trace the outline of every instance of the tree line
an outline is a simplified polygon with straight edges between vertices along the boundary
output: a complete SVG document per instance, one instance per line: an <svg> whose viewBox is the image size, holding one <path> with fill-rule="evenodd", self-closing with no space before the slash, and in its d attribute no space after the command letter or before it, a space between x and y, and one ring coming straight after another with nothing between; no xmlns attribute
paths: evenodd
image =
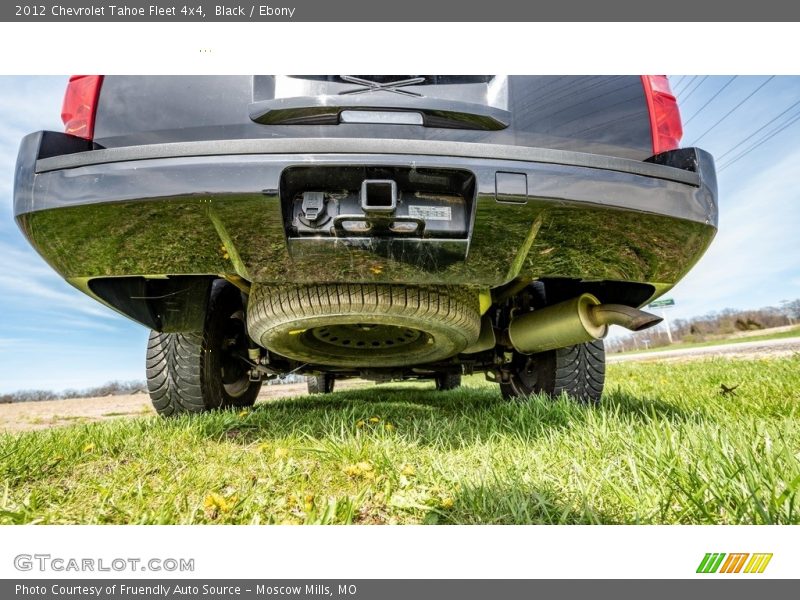
<svg viewBox="0 0 800 600"><path fill-rule="evenodd" d="M779 306L774 306L744 310L730 308L687 319L677 319L669 321L673 342L695 343L703 342L738 334L785 326L800 325L800 299L782 302ZM665 323L654 328L611 340L606 341L607 352L622 352L670 345Z"/></svg>
<svg viewBox="0 0 800 600"><path fill-rule="evenodd" d="M80 389L68 389L61 392L55 392L51 390L35 389L21 390L0 395L0 404L43 401L79 398L91 398L142 393L147 393L146 383L142 381L112 381L99 386ZM278 385L305 382L306 377L293 373L265 381L265 385Z"/></svg>

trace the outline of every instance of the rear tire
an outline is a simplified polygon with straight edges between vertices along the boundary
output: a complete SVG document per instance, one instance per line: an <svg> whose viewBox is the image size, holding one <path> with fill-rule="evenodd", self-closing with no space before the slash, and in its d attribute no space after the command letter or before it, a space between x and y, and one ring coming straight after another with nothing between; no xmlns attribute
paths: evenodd
<svg viewBox="0 0 800 600"><path fill-rule="evenodd" d="M461 374L453 374L445 373L437 375L435 379L436 389L439 391L446 391L455 389L461 386Z"/></svg>
<svg viewBox="0 0 800 600"><path fill-rule="evenodd" d="M335 383L335 377L329 373L316 376L307 376L308 394L327 394L333 392Z"/></svg>
<svg viewBox="0 0 800 600"><path fill-rule="evenodd" d="M598 404L602 394L605 376L605 354L603 340L591 342L531 355L515 354L512 361L511 372L508 383L501 383L501 393L505 399L522 398L538 393L543 393L553 398L565 393L576 401L586 404Z"/></svg>
<svg viewBox="0 0 800 600"><path fill-rule="evenodd" d="M146 358L148 390L155 410L163 417L186 413L199 413L218 408L253 406L262 383L249 381L247 364L236 357L243 352L246 356L248 343L241 297L238 289L227 284L215 284L212 290L203 332L161 333L152 330L149 338Z"/></svg>

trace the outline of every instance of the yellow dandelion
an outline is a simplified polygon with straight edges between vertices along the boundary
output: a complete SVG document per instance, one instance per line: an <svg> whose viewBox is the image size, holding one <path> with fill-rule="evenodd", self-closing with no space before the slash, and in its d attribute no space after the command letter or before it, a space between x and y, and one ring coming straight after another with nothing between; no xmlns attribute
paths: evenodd
<svg viewBox="0 0 800 600"><path fill-rule="evenodd" d="M250 411L246 409L244 409L238 413L238 417L241 418L247 417L250 413Z"/></svg>
<svg viewBox="0 0 800 600"><path fill-rule="evenodd" d="M362 461L355 464L348 465L343 468L346 475L353 478L374 479L375 475L373 465L366 461Z"/></svg>
<svg viewBox="0 0 800 600"><path fill-rule="evenodd" d="M279 447L274 450L274 457L278 459L286 458L289 454L289 450L286 448Z"/></svg>
<svg viewBox="0 0 800 600"><path fill-rule="evenodd" d="M384 425L384 429L389 432L393 431L397 428L391 423L387 423Z"/></svg>
<svg viewBox="0 0 800 600"><path fill-rule="evenodd" d="M89 453L93 452L95 448L95 444L93 443L88 443L83 447L82 452L86 454Z"/></svg>
<svg viewBox="0 0 800 600"><path fill-rule="evenodd" d="M231 509L231 503L224 497L222 495L215 492L210 492L205 498L203 504L205 514L210 518L216 518L221 513L228 513Z"/></svg>
<svg viewBox="0 0 800 600"><path fill-rule="evenodd" d="M366 423L362 420L358 420L356 423L356 427L358 428L362 428L364 427Z"/></svg>
<svg viewBox="0 0 800 600"><path fill-rule="evenodd" d="M454 505L454 501L451 497L446 497L441 500L440 506L444 509L451 509Z"/></svg>
<svg viewBox="0 0 800 600"><path fill-rule="evenodd" d="M345 474L351 477L355 477L360 475L361 471L357 465L348 465L343 468Z"/></svg>
<svg viewBox="0 0 800 600"><path fill-rule="evenodd" d="M378 417L373 417L369 418L369 420L370 423L376 423L380 422L381 419Z"/></svg>
<svg viewBox="0 0 800 600"><path fill-rule="evenodd" d="M415 469L412 465L407 464L402 467L401 473L406 476L413 476L416 474Z"/></svg>

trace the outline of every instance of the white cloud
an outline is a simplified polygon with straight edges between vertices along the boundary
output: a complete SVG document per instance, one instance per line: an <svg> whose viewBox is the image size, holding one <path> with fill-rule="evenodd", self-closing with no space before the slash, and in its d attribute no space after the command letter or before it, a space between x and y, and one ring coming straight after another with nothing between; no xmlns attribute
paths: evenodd
<svg viewBox="0 0 800 600"><path fill-rule="evenodd" d="M8 77L0 77L0 110L6 129L13 127L24 130L30 131L29 125L39 129L55 129L60 130L62 126L60 119L61 104L66 86L67 76L47 77Z"/></svg>
<svg viewBox="0 0 800 600"><path fill-rule="evenodd" d="M11 206L15 163L20 141L26 134L40 130L52 130L61 131L63 126L60 120L61 104L66 84L66 77L0 77L0 204Z"/></svg>
<svg viewBox="0 0 800 600"><path fill-rule="evenodd" d="M11 268L0 270L0 289L4 290L3 304L7 308L12 307L23 308L27 311L57 311L65 316L85 315L97 319L120 319L117 314L71 287L38 256L31 250L22 250L0 240L0 254Z"/></svg>
<svg viewBox="0 0 800 600"><path fill-rule="evenodd" d="M0 77L0 255L3 267L0 272L0 392L32 388L60 390L69 387L85 387L116 379L143 379L143 355L147 331L71 287L26 243L13 220L11 211L14 170L20 140L26 134L39 130L61 130L60 111L66 77Z"/></svg>
<svg viewBox="0 0 800 600"><path fill-rule="evenodd" d="M24 338L15 338L0 338L0 351L7 348L12 349L17 347L21 344L25 344L28 340Z"/></svg>
<svg viewBox="0 0 800 600"><path fill-rule="evenodd" d="M689 316L729 307L754 307L775 302L786 295L799 292L797 274L800 270L800 189L795 181L800 170L800 149L796 149L766 170L746 180L746 184L737 189L725 183L735 184L736 179L721 177L719 231L708 252L682 282L678 284L670 294L679 303L675 310L676 316Z"/></svg>

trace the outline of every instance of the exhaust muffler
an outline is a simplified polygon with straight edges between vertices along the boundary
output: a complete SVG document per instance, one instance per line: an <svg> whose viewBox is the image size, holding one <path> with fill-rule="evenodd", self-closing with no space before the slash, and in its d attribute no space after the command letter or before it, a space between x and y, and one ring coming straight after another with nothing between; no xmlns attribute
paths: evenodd
<svg viewBox="0 0 800 600"><path fill-rule="evenodd" d="M595 296L587 293L575 298L522 315L513 319L508 330L508 339L516 351L526 354L531 354L592 341L603 338L607 335L609 325L616 324L633 331L639 331L661 323L662 318L629 306L617 304L601 304Z"/></svg>

